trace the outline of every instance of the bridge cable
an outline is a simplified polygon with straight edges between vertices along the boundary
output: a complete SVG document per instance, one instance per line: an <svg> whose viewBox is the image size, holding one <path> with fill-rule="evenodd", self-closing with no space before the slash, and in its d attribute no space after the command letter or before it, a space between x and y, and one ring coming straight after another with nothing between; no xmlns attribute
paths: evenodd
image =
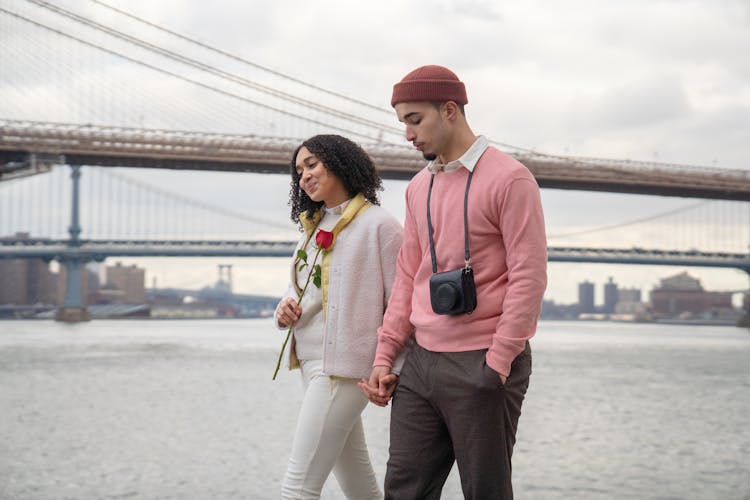
<svg viewBox="0 0 750 500"><path fill-rule="evenodd" d="M370 120L292 95L228 72L210 65L132 36L62 8L50 4L43 0L27 0L27 1L80 23L140 47L195 68L282 99L311 108L336 117L385 131L400 134L401 129Z"/></svg>
<svg viewBox="0 0 750 500"><path fill-rule="evenodd" d="M37 71L35 75L30 78L33 84L19 85L10 83L20 94L30 94L29 88L33 88L37 81L50 80L50 70L56 70L56 76L64 76L56 69L60 62L57 58L53 60L39 55L32 47L41 45L45 49L57 54L60 50L59 42L52 48L47 41L48 37L26 36L24 40L17 44L15 48L22 61L40 61L37 65L43 67L43 71ZM104 105L109 105L115 100L115 96L120 95L132 90L132 86L123 86L120 79L105 80L100 76L96 76L100 83L99 88L106 93ZM180 99L178 95L173 95L171 99L165 100L160 93L158 97L159 106L169 108L173 115L175 111L182 112L193 103L184 99ZM79 107L87 109L94 115L104 107L88 106L88 100L84 99L75 101ZM205 113L201 109L193 107L203 116L203 120L211 119L217 111L214 106L212 114ZM24 99L16 99L8 104L20 103L19 109L23 109ZM148 97L153 101L158 96L144 88ZM69 92L64 94L72 99L77 99L77 93ZM173 105L173 100L178 100L181 107L177 108ZM45 102L49 108L50 104L46 93L44 93ZM107 110L106 116L115 115ZM80 76L75 71L72 76ZM224 117L227 111L222 110ZM238 106L234 106L232 110L236 110ZM53 39L51 44L56 44ZM34 95L29 97L38 98ZM30 66L31 70L35 66ZM38 122L43 126L43 122Z"/></svg>
<svg viewBox="0 0 750 500"><path fill-rule="evenodd" d="M608 226L574 232L570 233L554 235L548 235L547 238L562 238L587 234L621 228L639 223L646 222L670 215L677 213L682 213L697 207L703 205L713 202L715 200L701 200L701 201L663 212L649 216Z"/></svg>
<svg viewBox="0 0 750 500"><path fill-rule="evenodd" d="M328 128L365 138L371 140L378 140L375 137L348 129L320 121L256 101L251 99L204 83L178 74L139 60L74 36L19 14L0 7L0 11L23 20L29 23L96 49L124 59L157 72L167 75L220 94L244 101L249 103L287 116L305 121Z"/></svg>
<svg viewBox="0 0 750 500"><path fill-rule="evenodd" d="M155 195L160 195L164 199L184 203L192 207L202 209L220 215L277 229L282 225L280 222L263 219L254 216L232 211L225 208L214 205L163 189L135 179L123 174L114 172L110 170L101 170L105 175L127 184L131 184L150 192Z"/></svg>
<svg viewBox="0 0 750 500"><path fill-rule="evenodd" d="M231 97L236 98L267 109L317 124L322 125L369 139L376 139L371 136L322 123L312 119L272 107L190 79L152 66L119 53L85 41L2 8L0 10L31 23L95 48L169 75L188 82ZM345 99L383 111L385 110L355 99L321 88L268 68L256 64L220 50L160 26L116 8L98 0L90 0L97 4L177 37L226 56L290 80ZM630 167L637 166L644 167L670 165L665 163L645 162L626 160L607 160L542 153L532 149L521 147L489 139L491 144L504 148L526 153L533 156L585 163L595 163L605 161L613 165ZM45 7L40 0L26 0L48 9L59 10L49 4ZM381 129L402 132L395 128L373 122ZM710 167L694 167L672 164L681 168L699 168L706 171ZM111 28L104 28L99 31L106 31Z"/></svg>
<svg viewBox="0 0 750 500"><path fill-rule="evenodd" d="M164 27L110 5L100 0L90 0L93 2L118 13L159 30L208 50L245 64L310 88L348 101L392 116L393 111L325 88L321 87L253 62L217 48Z"/></svg>
<svg viewBox="0 0 750 500"><path fill-rule="evenodd" d="M259 84L157 46L113 29L74 13L40 0L26 0L41 7L72 19L90 27L183 63L222 77L295 103L309 106L320 111L384 131L401 135L401 129L351 115ZM90 0L95 3L172 35L239 61L307 86L384 112L384 109L313 85L284 74L256 64L197 41L106 4L97 0ZM124 55L81 40L39 23L34 23L85 44L150 68L231 97L240 99L265 108L320 125L323 125L370 139L376 139L367 135L327 124L266 105L228 92L149 65ZM490 143L501 148L525 153L535 157L549 158L584 163L596 163L604 160L545 153L497 141L490 139ZM631 166L635 163L643 166L656 165L656 163L615 160L605 160L614 165L626 165ZM33 22L19 15L15 15L29 22Z"/></svg>
<svg viewBox="0 0 750 500"><path fill-rule="evenodd" d="M240 62L262 70L291 81L328 94L378 111L392 115L392 111L321 87L309 83L278 71L263 66L186 36L107 4L99 0L90 0L93 2L118 13L171 35L227 57ZM520 147L497 141L490 140L490 143L505 149L510 149L525 152L531 155L543 157L548 157L569 160L569 157L543 153L530 149ZM396 133L400 135L403 131L399 128L393 127L376 122L372 122L376 128ZM53 10L63 10L46 3L47 7L41 4L39 0L28 0L38 5ZM101 31L116 31L102 25ZM137 41L130 42L143 46L147 42ZM91 25L95 21L86 22L82 20L78 22ZM356 135L371 139L373 138L362 134ZM112 52L97 46L93 46L111 53ZM349 131L336 127L338 130ZM72 16L81 17L71 13ZM131 39L128 35L122 35ZM154 50L166 50L157 48ZM259 103L252 102L254 105ZM73 39L80 41L73 37Z"/></svg>

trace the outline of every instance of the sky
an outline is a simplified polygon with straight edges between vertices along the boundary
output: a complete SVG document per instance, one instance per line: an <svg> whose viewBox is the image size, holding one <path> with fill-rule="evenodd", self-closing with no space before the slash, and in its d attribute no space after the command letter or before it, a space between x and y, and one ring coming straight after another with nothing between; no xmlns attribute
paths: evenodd
<svg viewBox="0 0 750 500"><path fill-rule="evenodd" d="M105 0L109 4L207 44L304 81L388 109L392 85L412 69L428 63L449 66L466 84L469 101L466 114L473 131L500 143L547 153L750 170L750 0L618 1L610 0L536 1L430 0L365 2L281 0L277 1ZM5 48L0 51L0 117L85 122L100 119L105 109L111 124L242 133L285 127L284 122L263 113L242 113L197 91L172 85L162 76L120 64L29 29L18 34L19 21L0 13L0 33ZM716 223L714 218L665 217L648 229L627 222L694 205L697 200L544 189L542 195L550 243L643 246L651 241L649 231L677 235ZM122 174L229 209L288 223L288 180L286 176L129 170ZM602 285L610 276L622 286L650 290L660 279L686 270L710 289L747 289L748 276L740 271L674 267L550 263L547 298L560 302L575 302L578 282L588 279L597 284L597 300L602 301ZM216 280L216 260L122 260L147 267L149 285L201 287ZM280 294L286 287L288 261L284 259L239 259L234 266L235 290L247 293ZM128 22L94 2L80 0L57 2L138 36L152 36L148 27ZM382 205L402 219L404 182L386 180ZM22 0L0 0L1 9L37 15L38 8ZM140 100L128 93L142 84L149 87ZM398 128L396 115L378 114L380 120ZM610 225L619 229L586 233ZM745 228L729 228L727 233L749 231ZM270 78L269 85L284 85ZM728 211L748 206L735 204Z"/></svg>

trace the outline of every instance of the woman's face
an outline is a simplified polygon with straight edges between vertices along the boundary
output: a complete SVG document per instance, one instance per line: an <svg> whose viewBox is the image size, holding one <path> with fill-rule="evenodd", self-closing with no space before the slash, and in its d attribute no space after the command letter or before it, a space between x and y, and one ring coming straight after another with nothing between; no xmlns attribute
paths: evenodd
<svg viewBox="0 0 750 500"><path fill-rule="evenodd" d="M296 158L296 170L299 175L299 186L308 196L312 200L316 202L323 201L328 208L334 207L346 201L349 197L348 193L340 179L329 171L323 163L313 154L307 148L301 147Z"/></svg>

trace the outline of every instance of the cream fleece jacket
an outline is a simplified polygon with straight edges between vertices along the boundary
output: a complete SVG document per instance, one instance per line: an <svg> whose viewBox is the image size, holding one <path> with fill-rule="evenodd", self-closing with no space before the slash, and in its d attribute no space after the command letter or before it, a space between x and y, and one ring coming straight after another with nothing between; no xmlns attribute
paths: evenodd
<svg viewBox="0 0 750 500"><path fill-rule="evenodd" d="M369 377L377 343L377 330L382 324L384 311L388 302L395 274L397 256L402 242L403 230L398 220L381 207L373 205L353 219L337 236L329 256L330 260L327 284L324 277L323 287L328 287L323 332L323 368L326 375L357 379ZM298 297L292 283L282 298ZM297 247L301 247L306 238L304 234Z"/></svg>

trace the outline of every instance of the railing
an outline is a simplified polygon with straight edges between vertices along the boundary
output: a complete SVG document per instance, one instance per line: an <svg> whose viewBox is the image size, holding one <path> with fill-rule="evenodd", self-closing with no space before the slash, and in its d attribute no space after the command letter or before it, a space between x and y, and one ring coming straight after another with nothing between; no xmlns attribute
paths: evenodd
<svg viewBox="0 0 750 500"><path fill-rule="evenodd" d="M291 152L301 140L278 137L132 128L6 120L0 120L0 180L3 173L3 164L18 163L21 154L39 153L60 155L70 164L267 172L272 173L287 173ZM535 176L541 187L607 191L750 201L750 171L656 163L558 156L526 151L509 153L526 165ZM384 177L408 179L426 164L420 154L405 145L371 143L363 145Z"/></svg>
<svg viewBox="0 0 750 500"><path fill-rule="evenodd" d="M77 247L68 246L68 240L37 239L0 239L0 258L34 258L63 260L71 258L100 261L108 257L169 257L184 256L285 257L292 256L297 241L183 240L80 240ZM736 268L742 269L750 273L750 254L723 252L707 252L696 250L666 250L639 248L619 248L548 247L548 258L549 262L579 262L641 264Z"/></svg>

